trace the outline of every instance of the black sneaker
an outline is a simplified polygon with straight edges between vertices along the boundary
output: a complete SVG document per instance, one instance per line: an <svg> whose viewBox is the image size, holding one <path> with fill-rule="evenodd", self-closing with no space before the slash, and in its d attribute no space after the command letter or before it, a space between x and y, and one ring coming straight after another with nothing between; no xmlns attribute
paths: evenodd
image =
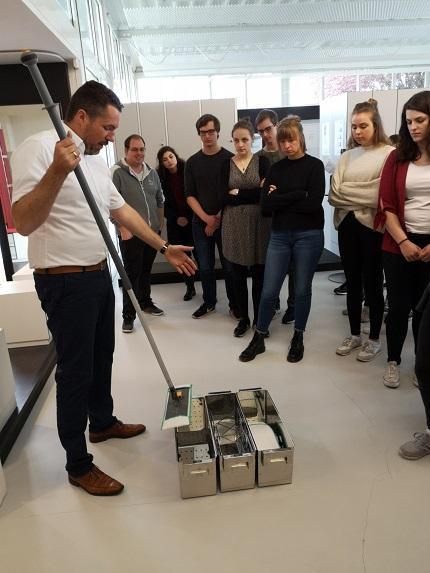
<svg viewBox="0 0 430 573"><path fill-rule="evenodd" d="M193 318L198 319L214 311L215 310L215 306L210 306L205 303L203 303L192 315Z"/></svg>
<svg viewBox="0 0 430 573"><path fill-rule="evenodd" d="M239 311L234 307L229 307L229 313L230 317L236 320L240 320L241 318Z"/></svg>
<svg viewBox="0 0 430 573"><path fill-rule="evenodd" d="M282 324L286 325L287 324L293 323L295 320L295 313L294 308L288 307L285 312L282 318Z"/></svg>
<svg viewBox="0 0 430 573"><path fill-rule="evenodd" d="M301 361L303 357L304 353L303 332L299 331L295 331L292 339L290 345L289 351L287 357L287 362L295 363Z"/></svg>
<svg viewBox="0 0 430 573"><path fill-rule="evenodd" d="M134 321L130 319L124 319L123 321L122 328L122 332L126 333L130 333L133 332L134 328Z"/></svg>
<svg viewBox="0 0 430 573"><path fill-rule="evenodd" d="M159 316L164 315L164 311L161 309L157 307L152 303L150 305L146 306L142 309L144 313L150 314L155 316Z"/></svg>
<svg viewBox="0 0 430 573"><path fill-rule="evenodd" d="M345 282L339 286L335 288L334 287L333 293L337 295L346 295L347 293L347 283Z"/></svg>
<svg viewBox="0 0 430 573"><path fill-rule="evenodd" d="M237 326L234 330L234 336L237 337L242 337L250 327L250 320L247 318L244 318L240 319Z"/></svg>

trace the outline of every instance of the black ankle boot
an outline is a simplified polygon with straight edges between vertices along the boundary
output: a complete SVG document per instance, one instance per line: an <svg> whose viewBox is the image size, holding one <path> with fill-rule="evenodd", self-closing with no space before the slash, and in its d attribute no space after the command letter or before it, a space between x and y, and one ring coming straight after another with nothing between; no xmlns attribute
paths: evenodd
<svg viewBox="0 0 430 573"><path fill-rule="evenodd" d="M287 361L293 363L301 361L303 357L304 353L303 336L303 332L296 330L291 341L289 351L287 357Z"/></svg>
<svg viewBox="0 0 430 573"><path fill-rule="evenodd" d="M239 355L239 360L243 362L247 362L253 360L256 356L258 354L265 352L264 335L256 331L250 343L246 349Z"/></svg>
<svg viewBox="0 0 430 573"><path fill-rule="evenodd" d="M237 327L234 330L234 336L237 337L242 337L250 327L250 320L247 318L241 318L238 323Z"/></svg>
<svg viewBox="0 0 430 573"><path fill-rule="evenodd" d="M184 294L183 299L184 301L188 301L192 299L196 294L194 284L188 284L187 287L186 293Z"/></svg>

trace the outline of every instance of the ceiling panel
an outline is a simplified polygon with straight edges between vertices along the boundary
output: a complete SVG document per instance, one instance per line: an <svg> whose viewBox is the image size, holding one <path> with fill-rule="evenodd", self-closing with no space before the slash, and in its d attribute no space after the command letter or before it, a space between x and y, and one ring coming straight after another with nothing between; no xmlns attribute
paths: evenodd
<svg viewBox="0 0 430 573"><path fill-rule="evenodd" d="M157 75L196 73L220 73L280 70L286 72L300 68L313 70L336 68L430 65L430 1L425 0L228 0L103 0L123 45L132 60L134 67L141 66L144 74Z"/></svg>

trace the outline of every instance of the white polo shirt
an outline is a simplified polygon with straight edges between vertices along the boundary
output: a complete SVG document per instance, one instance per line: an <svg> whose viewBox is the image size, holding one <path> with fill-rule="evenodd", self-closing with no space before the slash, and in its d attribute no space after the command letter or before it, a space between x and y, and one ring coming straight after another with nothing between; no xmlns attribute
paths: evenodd
<svg viewBox="0 0 430 573"><path fill-rule="evenodd" d="M108 251L76 177L73 171L68 176L58 194L48 217L42 225L28 236L28 257L31 268L46 268L67 265L81 265L86 266L95 264L106 258ZM58 139L55 129L39 133L28 138L13 153L11 161L13 180L12 202L15 202L28 193L39 183L53 160L54 147ZM80 165L104 220L107 226L111 210L121 208L125 202L112 182L109 170L103 159L97 155L85 155L85 146L82 140L72 131L72 137L81 155Z"/></svg>

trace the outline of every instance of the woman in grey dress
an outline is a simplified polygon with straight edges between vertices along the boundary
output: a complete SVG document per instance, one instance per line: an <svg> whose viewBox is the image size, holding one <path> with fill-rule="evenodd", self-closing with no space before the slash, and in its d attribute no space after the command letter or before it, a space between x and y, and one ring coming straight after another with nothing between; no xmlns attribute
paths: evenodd
<svg viewBox="0 0 430 573"><path fill-rule="evenodd" d="M263 283L265 257L270 234L271 218L262 215L260 205L261 189L270 166L267 158L252 153L253 127L249 120L240 120L233 126L232 135L236 154L226 162L223 175L225 192L224 207L222 222L222 240L224 256L232 263L234 283L240 319L233 335L241 338L250 327L250 320L248 310L248 298L247 277L249 272L252 280L252 292L254 324L257 318Z"/></svg>

